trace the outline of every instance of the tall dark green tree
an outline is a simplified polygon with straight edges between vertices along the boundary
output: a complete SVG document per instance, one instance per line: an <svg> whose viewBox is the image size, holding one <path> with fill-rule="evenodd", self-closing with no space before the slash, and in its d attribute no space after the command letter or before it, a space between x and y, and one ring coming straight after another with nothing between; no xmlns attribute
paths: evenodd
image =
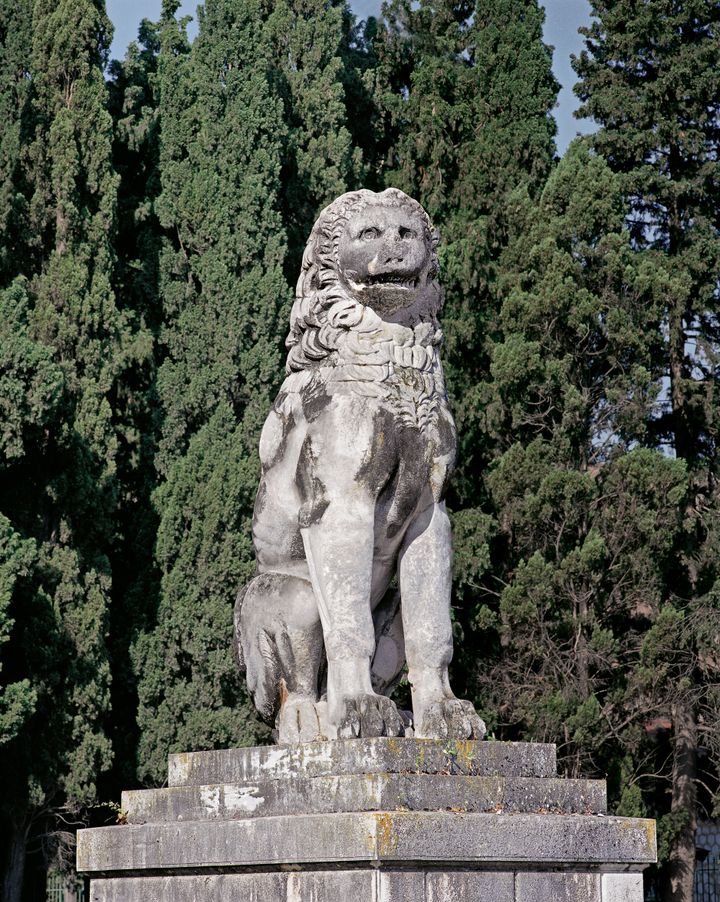
<svg viewBox="0 0 720 902"><path fill-rule="evenodd" d="M290 295L283 273L287 245L279 205L281 167L288 142L282 104L270 68L269 4L216 1L200 10L200 32L191 49L174 15L177 2L164 4L158 71L161 190L155 206L165 237L160 257L159 282L163 304L162 355L157 384L164 419L156 462L161 481L155 497L160 520L155 553L162 577L156 626L136 645L135 659L140 675L140 773L143 779L163 780L168 750L250 742L258 737L258 724L242 688L231 648L233 593L254 568L249 526L258 477L257 444L261 425L282 371L281 345Z"/></svg>
<svg viewBox="0 0 720 902"><path fill-rule="evenodd" d="M115 280L116 295L124 314L133 322L137 354L135 365L124 376L119 397L127 425L122 434L117 457L118 479L121 489L118 512L118 533L111 560L114 575L110 635L114 663L112 737L116 755L112 784L116 793L135 780L138 736L137 715L137 676L132 665L131 649L139 634L151 623L157 603L159 577L153 558L158 520L151 499L156 484L155 455L159 430L159 408L155 383L157 368L157 345L162 313L158 283L162 235L154 205L160 192L158 86L159 24L144 20L140 26L138 42L131 44L123 62L113 61L110 67L109 98L114 124L113 166L119 177Z"/></svg>
<svg viewBox="0 0 720 902"><path fill-rule="evenodd" d="M26 250L23 240L23 227L26 211L26 201L22 189L22 161L25 118L27 114L30 94L30 82L29 77L32 16L32 3L28 0L12 1L0 3L0 120L3 124L0 140L0 285L4 286L20 271Z"/></svg>
<svg viewBox="0 0 720 902"><path fill-rule="evenodd" d="M67 691L74 682L53 671L66 670L69 663L57 641L62 614L53 608L52 575L43 564L42 530L33 529L28 514L43 496L31 490L30 480L42 478L46 451L54 452L55 444L47 437L62 428L66 397L64 372L53 360L50 349L33 339L29 324L30 302L26 283L21 279L0 293L0 430L0 481L2 504L0 511L0 680L0 759L9 778L2 814L6 825L0 849L3 864L2 898L17 902L22 891L27 843L37 817L47 805L46 790L52 795L58 781L67 770L68 730L50 742L46 761L44 747L34 748L28 743L38 742L50 714L54 691L63 714L52 719L53 726L60 727L71 706ZM54 753L61 757L58 761L51 760Z"/></svg>
<svg viewBox="0 0 720 902"><path fill-rule="evenodd" d="M363 186L365 172L360 148L354 145L347 120L356 113L347 109L351 83L356 81L348 51L353 39L353 21L344 0L281 0L275 3L267 24L272 56L267 62L274 69L272 77L283 99L284 120L288 129L287 142L281 179L281 204L288 237L287 278L293 285L298 275L305 243L319 211L343 192Z"/></svg>
<svg viewBox="0 0 720 902"><path fill-rule="evenodd" d="M16 687L9 706L15 713L0 752L9 787L2 804L6 825L4 899L19 900L26 841L33 831L55 829L54 811L79 809L96 801L98 776L109 767L112 755L108 731L111 666L106 642L111 588L110 560L118 499L117 456L122 427L116 399L122 374L135 363L132 326L117 307L112 287L117 179L111 164L112 122L108 112L104 73L111 30L102 2L37 2L32 12L32 39L22 68L29 81L23 119L21 199L16 206L26 212L26 228L15 235L9 251L15 256L21 243L27 278L7 288L2 297L3 351L3 375L9 403L3 405L0 493L2 500L6 633L3 678Z"/></svg>
<svg viewBox="0 0 720 902"><path fill-rule="evenodd" d="M648 424L662 387L656 357L660 342L660 308L655 299L665 280L649 260L632 252L624 219L624 199L618 179L603 160L578 143L572 144L535 203L519 190L513 213L515 237L506 256L499 335L491 347L492 394L485 413L499 452L486 478L500 531L486 597L474 610L474 619L490 653L476 673L489 710L497 712L499 734L509 738L521 735L557 743L561 765L569 775L611 773L611 805L627 807L628 799L615 777L625 757L625 783L635 777L629 746L648 715L639 683L644 636L667 599L667 582L682 522L681 508L687 488L685 464L639 446L647 440Z"/></svg>
<svg viewBox="0 0 720 902"><path fill-rule="evenodd" d="M664 892L665 902L687 902L692 896L695 828L698 806L698 749L716 745L717 721L704 710L704 702L719 676L700 665L703 637L713 633L717 619L718 552L713 511L717 502L718 444L718 272L720 268L720 164L717 159L720 141L720 6L712 0L678 3L669 0L653 3L619 0L591 4L595 20L585 32L587 50L574 63L581 81L576 89L583 103L578 114L591 116L601 125L593 144L619 176L628 201L633 247L649 255L667 276L658 300L662 307L662 364L668 387L663 403L650 423L655 444L666 447L689 467L690 493L684 513L685 537L678 551L666 622L682 626L682 645L688 653L680 695L671 681L666 687L665 709L673 725L672 803L669 824L672 828ZM678 649L677 641L664 646Z"/></svg>

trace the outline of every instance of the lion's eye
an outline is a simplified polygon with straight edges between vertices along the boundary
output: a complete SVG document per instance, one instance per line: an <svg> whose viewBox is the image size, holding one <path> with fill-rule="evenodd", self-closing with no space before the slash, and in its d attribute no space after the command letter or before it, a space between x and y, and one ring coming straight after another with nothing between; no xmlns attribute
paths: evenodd
<svg viewBox="0 0 720 902"><path fill-rule="evenodd" d="M399 230L399 235L401 239L414 239L418 236L414 229L402 227Z"/></svg>
<svg viewBox="0 0 720 902"><path fill-rule="evenodd" d="M380 233L378 229L374 227L370 227L365 229L361 232L360 237L364 240L373 240L379 237Z"/></svg>

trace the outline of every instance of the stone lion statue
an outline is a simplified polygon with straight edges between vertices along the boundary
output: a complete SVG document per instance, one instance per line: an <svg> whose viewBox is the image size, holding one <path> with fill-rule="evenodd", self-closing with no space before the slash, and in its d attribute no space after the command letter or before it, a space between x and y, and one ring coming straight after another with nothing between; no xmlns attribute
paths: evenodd
<svg viewBox="0 0 720 902"><path fill-rule="evenodd" d="M253 531L258 573L239 593L234 614L237 649L256 708L275 728L280 744L326 738L412 735L429 738L482 738L486 729L470 703L454 697L447 678L452 649L450 610L451 576L451 530L443 499L455 456L455 430L446 395L439 353L442 337L437 318L443 300L438 281L437 237L423 208L400 190L390 189L377 194L364 189L341 196L321 212L307 243L290 320L286 377L259 440L262 475L254 512ZM407 661L414 713L400 712L389 696Z"/></svg>

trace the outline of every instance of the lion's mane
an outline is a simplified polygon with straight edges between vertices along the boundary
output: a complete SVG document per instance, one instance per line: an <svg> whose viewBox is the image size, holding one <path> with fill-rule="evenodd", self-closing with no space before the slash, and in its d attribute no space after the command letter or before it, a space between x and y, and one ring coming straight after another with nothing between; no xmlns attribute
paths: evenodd
<svg viewBox="0 0 720 902"><path fill-rule="evenodd" d="M356 327L362 317L363 307L345 289L339 279L338 246L347 222L366 207L373 205L408 208L420 217L425 226L427 239L431 248L429 277L433 290L426 292L426 309L422 311L424 316L434 323L443 299L437 280L439 268L436 250L438 237L423 206L398 189L390 188L378 193L365 189L344 194L324 209L314 225L305 249L290 320L290 330L285 343L289 350L285 371L291 373L320 365L336 351L340 336Z"/></svg>

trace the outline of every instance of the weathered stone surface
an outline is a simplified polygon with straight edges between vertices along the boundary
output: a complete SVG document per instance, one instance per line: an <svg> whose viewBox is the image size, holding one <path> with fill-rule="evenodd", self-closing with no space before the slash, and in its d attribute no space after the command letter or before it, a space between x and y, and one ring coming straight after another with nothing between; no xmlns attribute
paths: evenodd
<svg viewBox="0 0 720 902"><path fill-rule="evenodd" d="M655 859L654 821L579 814L552 814L554 807L580 805L604 808L604 783L522 775L555 772L555 748L534 745L375 738L260 749L246 749L173 756L173 787L124 794L130 820L147 822L78 832L78 870L91 876L91 902L338 902L611 902L642 902L642 869ZM539 802L549 813L507 813L511 807L529 808ZM209 774L235 777L217 785L203 785ZM491 813L466 810L497 802Z"/></svg>
<svg viewBox="0 0 720 902"><path fill-rule="evenodd" d="M539 866L585 864L645 864L655 860L655 826L651 820L573 815L500 814L397 812L315 815L110 827L78 832L78 870L93 874L186 868L202 870L206 868L356 862L471 862L476 866L484 862L532 862Z"/></svg>
<svg viewBox="0 0 720 902"><path fill-rule="evenodd" d="M543 873L527 871L429 870L351 868L347 870L303 871L269 873L224 874L99 878L92 881L90 902L211 902L338 902L344 898L361 902L643 902L643 886L641 873L604 874L566 871Z"/></svg>
<svg viewBox="0 0 720 902"><path fill-rule="evenodd" d="M487 872L464 870L463 871L427 872L425 879L425 894L423 898L428 902L514 902L515 898L513 872Z"/></svg>
<svg viewBox="0 0 720 902"><path fill-rule="evenodd" d="M318 777L347 774L410 773L520 777L554 777L556 773L556 747L550 744L458 741L443 742L405 738L383 738L307 743L284 746L244 748L173 754L169 756L169 786L200 785L278 779L295 776Z"/></svg>
<svg viewBox="0 0 720 902"><path fill-rule="evenodd" d="M584 780L389 774L375 774L274 780L125 792L122 798L122 807L130 823L200 820L215 818L231 818L406 809L411 811L434 810L515 812L602 813L606 811L605 782Z"/></svg>
<svg viewBox="0 0 720 902"><path fill-rule="evenodd" d="M322 211L308 240L291 315L286 378L262 431L259 449L262 471L252 524L258 575L238 593L235 614L236 645L254 703L262 716L275 726L280 743L356 737L404 735L411 727L388 697L406 662L412 691L414 736L430 738L482 739L486 729L470 702L454 698L447 668L452 656L451 597L451 530L444 499L456 452L456 430L448 404L439 352L442 340L438 319L443 297L438 282L437 236L423 207L402 192L392 187L378 194L364 190L344 194Z"/></svg>
<svg viewBox="0 0 720 902"><path fill-rule="evenodd" d="M360 902L425 902L425 876L422 872L363 870L352 869L344 871L236 874L221 875L99 879L92 882L90 902L204 902L208 900L215 902L340 902L343 898ZM505 898L498 898L495 902L505 902ZM467 902L474 902L473 896Z"/></svg>
<svg viewBox="0 0 720 902"><path fill-rule="evenodd" d="M641 873L606 873L601 876L601 894L602 902L640 902L643 898L643 878Z"/></svg>
<svg viewBox="0 0 720 902"><path fill-rule="evenodd" d="M601 876L596 873L566 871L553 873L542 873L527 871L517 873L515 883L515 902L565 902L605 902L601 898Z"/></svg>

